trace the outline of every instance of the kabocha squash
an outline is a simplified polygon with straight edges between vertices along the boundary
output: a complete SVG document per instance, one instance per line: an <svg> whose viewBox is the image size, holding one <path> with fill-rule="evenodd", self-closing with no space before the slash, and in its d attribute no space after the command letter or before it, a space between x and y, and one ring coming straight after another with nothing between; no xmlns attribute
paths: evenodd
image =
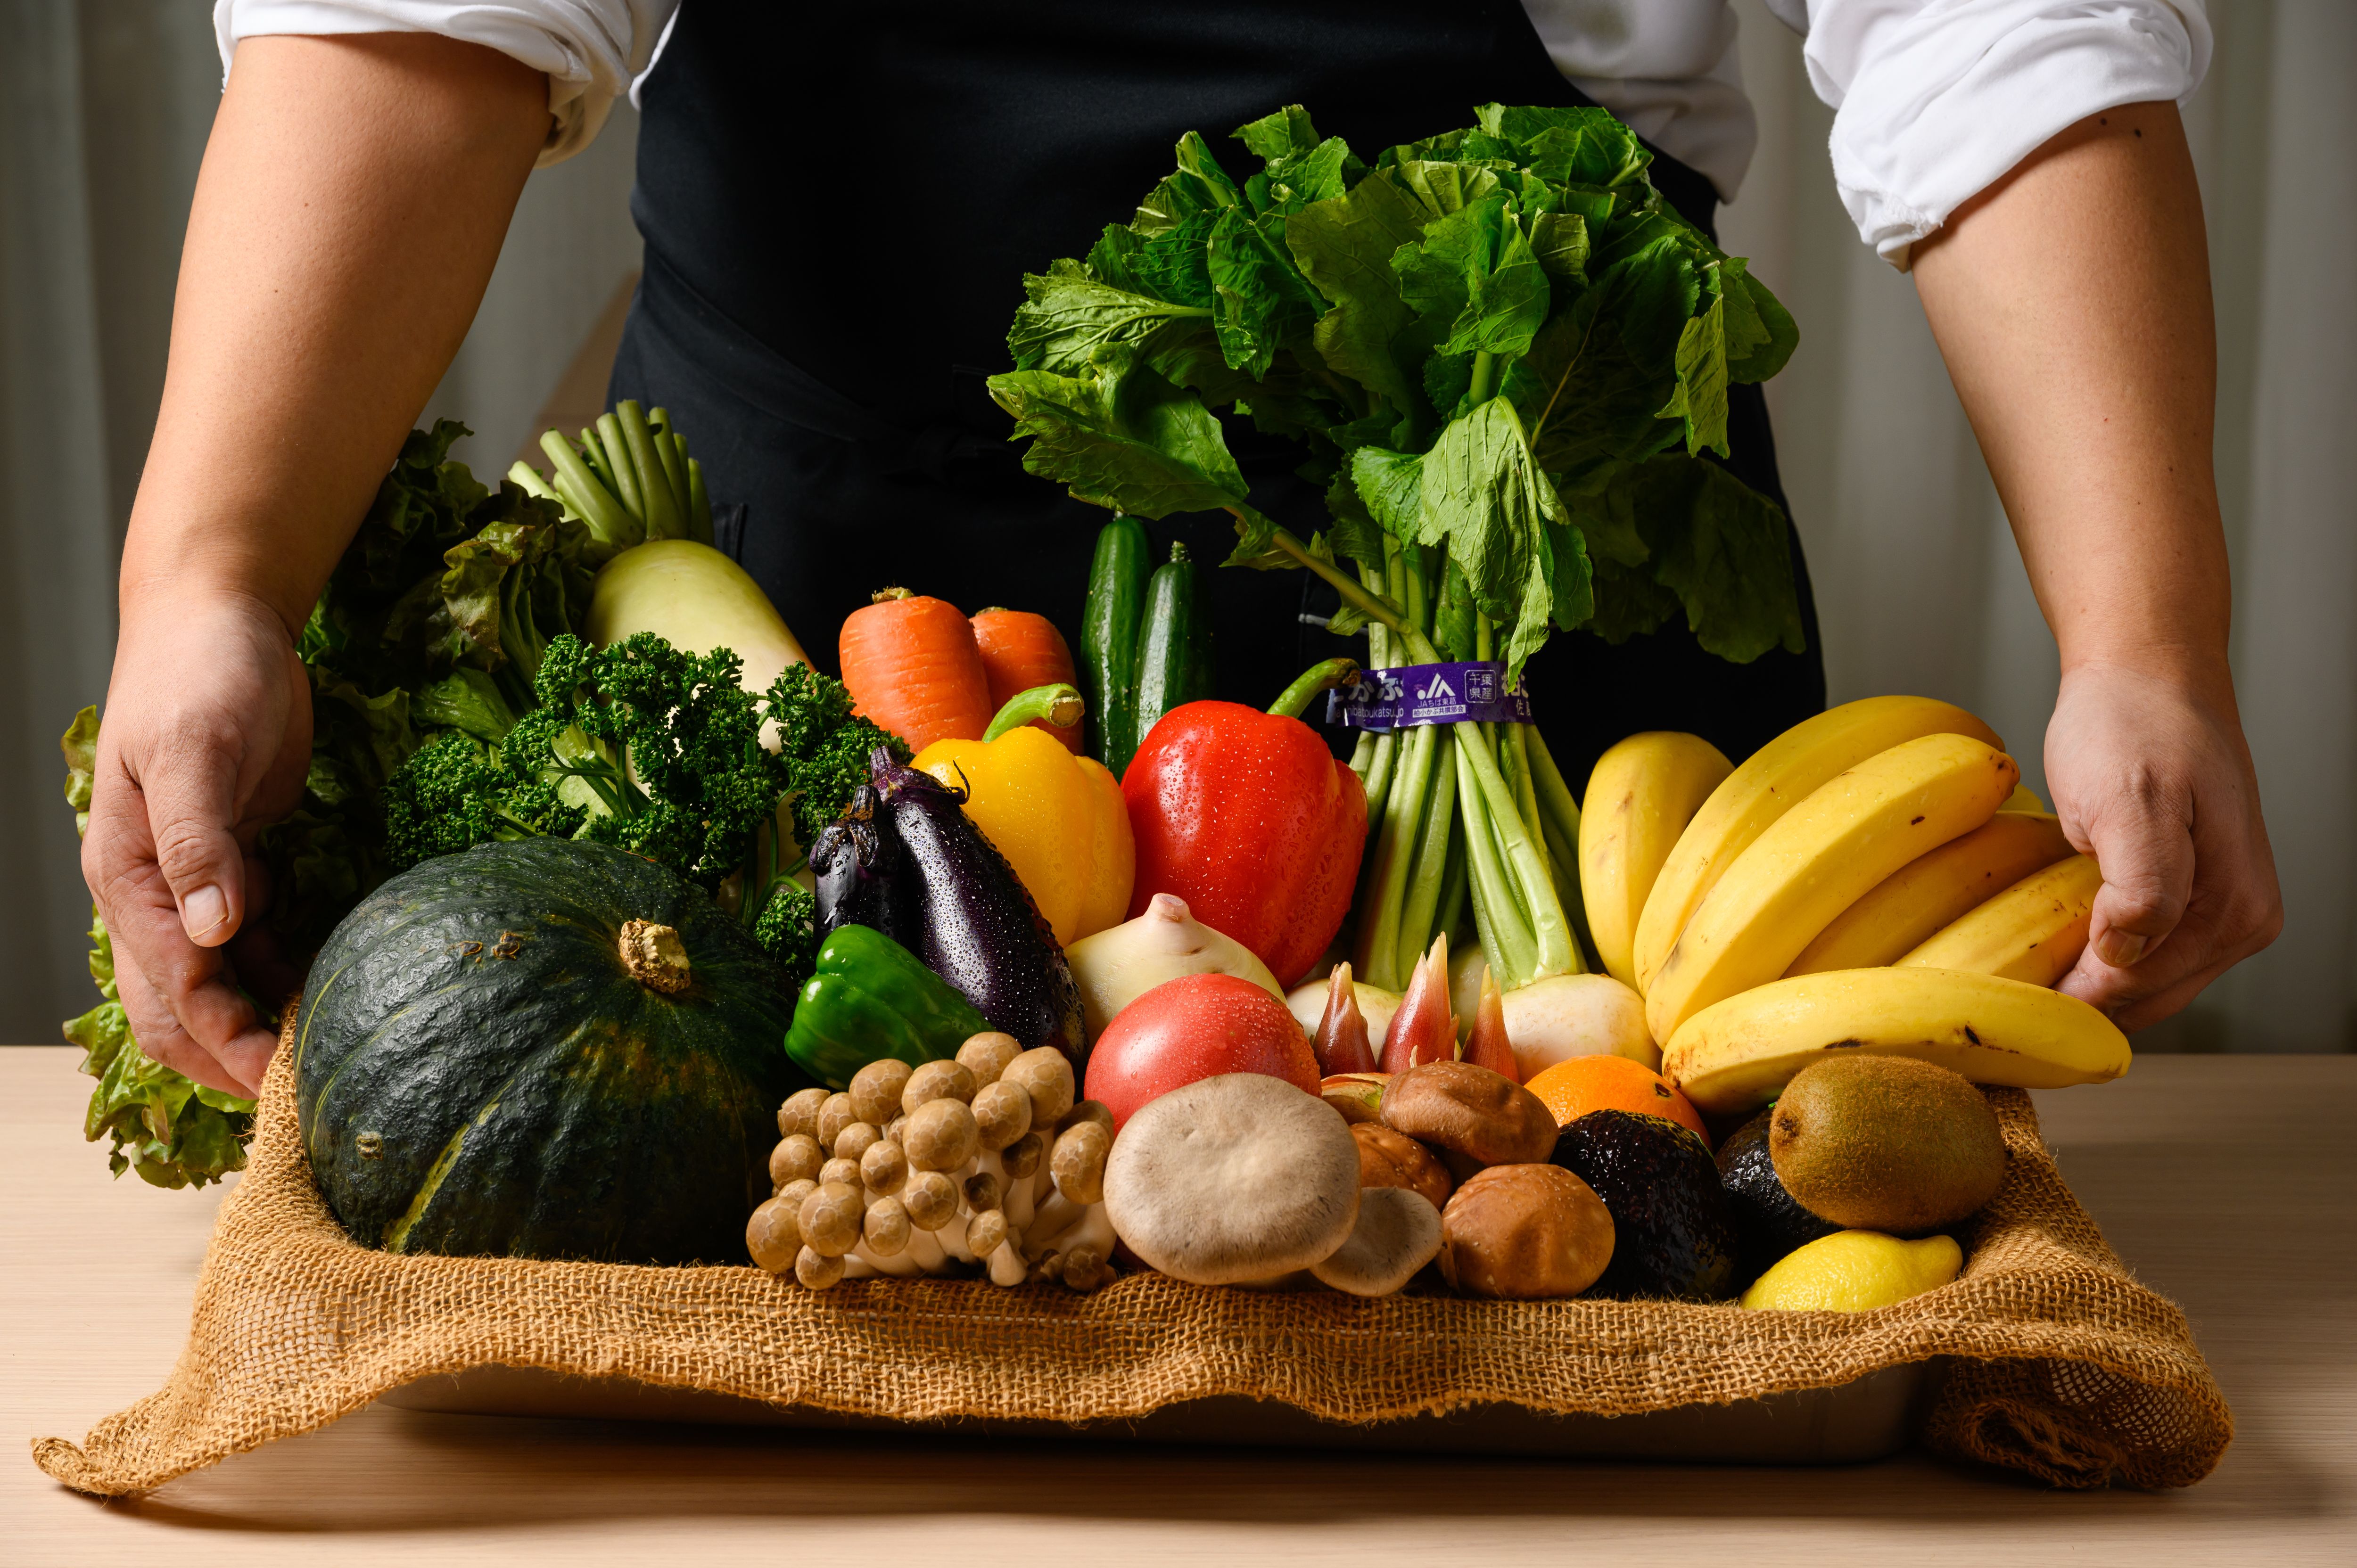
<svg viewBox="0 0 2357 1568"><path fill-rule="evenodd" d="M651 1263L734 1261L741 1255L743 1215L770 1196L767 1163L777 1105L805 1080L782 1051L793 1002L771 960L702 892L655 864L597 843L533 837L428 861L382 885L336 929L316 961L293 1042L302 1142L328 1205L357 1240L393 1251L566 1258Z"/></svg>

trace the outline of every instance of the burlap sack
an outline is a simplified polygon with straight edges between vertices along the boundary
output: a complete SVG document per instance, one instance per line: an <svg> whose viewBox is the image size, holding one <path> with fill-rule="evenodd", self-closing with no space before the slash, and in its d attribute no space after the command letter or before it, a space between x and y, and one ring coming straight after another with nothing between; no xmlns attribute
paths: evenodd
<svg viewBox="0 0 2357 1568"><path fill-rule="evenodd" d="M37 1439L35 1461L70 1487L109 1496L144 1490L261 1444L319 1428L411 1380L491 1363L615 1377L870 1416L1084 1421L1137 1416L1176 1402L1222 1395L1283 1401L1331 1422L1365 1423L1502 1401L1545 1412L1624 1414L1843 1384L1888 1366L1957 1357L1921 1434L1937 1452L2023 1470L2058 1486L2187 1486L2209 1474L2233 1434L2231 1415L2179 1309L2132 1279L2059 1177L2026 1093L1992 1091L2013 1159L2010 1179L1966 1240L1970 1262L1956 1283L1899 1305L1861 1315L1747 1313L1731 1307L1611 1302L1499 1303L1421 1294L1383 1299L1197 1288L1155 1274L1133 1275L1085 1298L1048 1284L1006 1291L982 1282L866 1281L815 1294L748 1266L677 1269L387 1254L353 1244L318 1197L296 1136L290 1051L282 1049L267 1076L248 1171L223 1208L197 1287L190 1339L165 1388L94 1426L83 1443Z"/></svg>

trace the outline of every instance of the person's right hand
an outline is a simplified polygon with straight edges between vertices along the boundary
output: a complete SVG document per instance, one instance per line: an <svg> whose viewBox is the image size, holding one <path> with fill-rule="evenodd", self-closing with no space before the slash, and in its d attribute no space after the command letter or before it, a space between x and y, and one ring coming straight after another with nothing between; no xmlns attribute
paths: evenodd
<svg viewBox="0 0 2357 1568"><path fill-rule="evenodd" d="M277 1041L237 989L229 957L253 949L256 970L264 958L249 919L267 906L267 879L253 852L256 834L298 801L308 765L312 720L307 675L279 615L257 599L229 594L198 594L167 602L127 604L102 725L89 822L81 854L83 874L112 937L119 995L141 1050L200 1084L245 1096L255 1094Z"/></svg>

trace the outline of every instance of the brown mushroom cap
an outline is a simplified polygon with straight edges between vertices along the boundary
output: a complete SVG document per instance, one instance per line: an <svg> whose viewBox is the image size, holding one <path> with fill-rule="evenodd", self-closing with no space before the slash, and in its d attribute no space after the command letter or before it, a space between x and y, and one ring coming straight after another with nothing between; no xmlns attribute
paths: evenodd
<svg viewBox="0 0 2357 1568"><path fill-rule="evenodd" d="M1332 1255L1310 1266L1312 1273L1329 1287L1361 1296L1388 1295L1401 1290L1418 1271L1436 1257L1443 1244L1440 1211L1416 1191L1400 1186L1362 1189L1360 1213L1351 1235Z"/></svg>
<svg viewBox="0 0 2357 1568"><path fill-rule="evenodd" d="M922 1105L946 1098L963 1103L971 1102L979 1087L972 1071L958 1061L944 1059L926 1062L914 1069L902 1089L899 1104L903 1112L912 1116Z"/></svg>
<svg viewBox="0 0 2357 1568"><path fill-rule="evenodd" d="M1023 1052L1005 1066L1000 1079L1019 1086L1028 1093L1033 1102L1033 1126L1053 1126L1073 1108L1077 1087L1071 1061L1053 1047L1040 1047Z"/></svg>
<svg viewBox="0 0 2357 1568"><path fill-rule="evenodd" d="M866 1064L852 1076L847 1090L853 1107L861 1119L880 1128L899 1112L901 1096L913 1069L909 1063L888 1057Z"/></svg>
<svg viewBox="0 0 2357 1568"><path fill-rule="evenodd" d="M971 1072L978 1088L986 1088L998 1080L1007 1064L1022 1053L1024 1047L1012 1036L997 1031L986 1031L968 1037L955 1054L955 1059Z"/></svg>
<svg viewBox="0 0 2357 1568"><path fill-rule="evenodd" d="M1594 1283L1610 1261L1616 1237L1612 1219L1593 1189L1570 1171L1546 1164L1515 1164L1491 1167L1475 1174L1458 1188L1442 1215L1441 1272L1450 1285L1467 1294L1516 1299L1575 1296Z"/></svg>
<svg viewBox="0 0 2357 1568"><path fill-rule="evenodd" d="M815 1135L819 1112L828 1097L828 1090L813 1088L798 1091L781 1103L777 1119L780 1137L797 1134Z"/></svg>
<svg viewBox="0 0 2357 1568"><path fill-rule="evenodd" d="M1460 1178L1477 1167L1544 1163L1550 1158L1558 1132L1554 1116L1544 1103L1519 1084L1489 1069L1460 1061L1437 1061L1415 1067L1392 1078L1382 1093L1380 1118L1383 1123L1440 1150Z"/></svg>
<svg viewBox="0 0 2357 1568"><path fill-rule="evenodd" d="M1373 1122L1351 1124L1350 1131L1358 1146L1361 1188L1405 1188L1417 1192L1434 1207L1436 1212L1446 1205L1456 1185L1441 1160L1430 1149L1403 1133Z"/></svg>
<svg viewBox="0 0 2357 1568"><path fill-rule="evenodd" d="M1243 1283L1298 1271L1330 1255L1350 1236L1360 1207L1357 1147L1341 1121L1318 1099L1280 1079L1254 1072L1206 1078L1161 1096L1133 1113L1113 1147L1103 1178L1105 1208L1117 1234L1149 1267L1202 1285Z"/></svg>

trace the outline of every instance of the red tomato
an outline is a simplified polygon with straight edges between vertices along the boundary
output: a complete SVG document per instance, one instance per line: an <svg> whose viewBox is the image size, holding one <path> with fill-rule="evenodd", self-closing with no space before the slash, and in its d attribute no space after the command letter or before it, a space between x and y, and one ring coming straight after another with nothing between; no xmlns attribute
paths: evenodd
<svg viewBox="0 0 2357 1568"><path fill-rule="evenodd" d="M1199 1079L1230 1073L1254 1072L1285 1079L1312 1095L1319 1092L1320 1073L1307 1038L1285 1004L1258 984L1231 975L1200 974L1173 979L1145 993L1116 1015L1091 1050L1084 1095L1109 1107L1116 1133L1137 1110L1157 1097Z"/></svg>

